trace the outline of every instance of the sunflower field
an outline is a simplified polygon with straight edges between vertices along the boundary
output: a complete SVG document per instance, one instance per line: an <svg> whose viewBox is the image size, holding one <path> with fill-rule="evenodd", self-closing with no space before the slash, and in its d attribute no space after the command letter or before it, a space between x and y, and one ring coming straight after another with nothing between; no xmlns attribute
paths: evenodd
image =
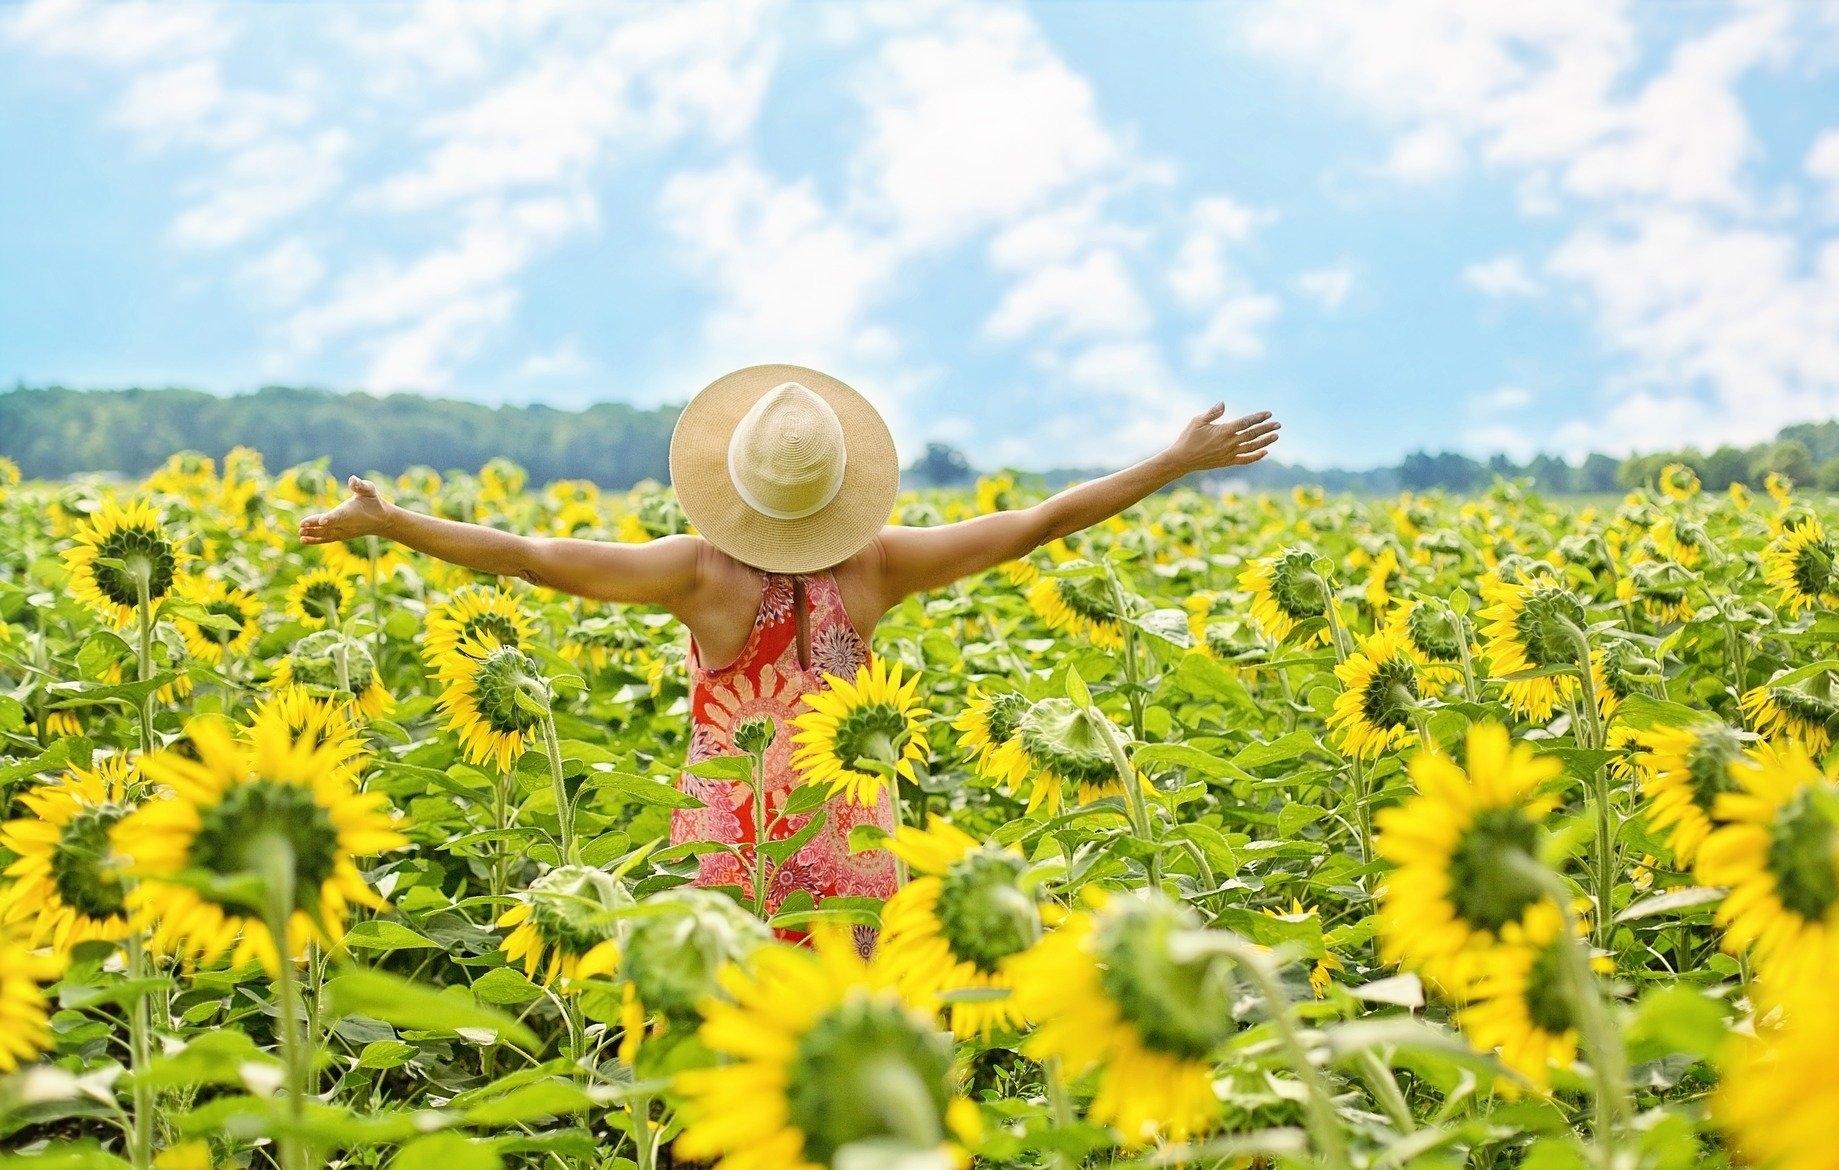
<svg viewBox="0 0 1839 1170"><path fill-rule="evenodd" d="M1708 495L1682 466L1621 501L1549 502L1506 482L1473 499L1164 495L1020 561L898 606L878 626L874 663L788 727L756 719L695 776L756 785L772 738L795 735L802 776L756 847L668 839L688 746L684 633L665 615L483 578L377 540L303 547L296 524L343 495L324 462L272 473L241 449L221 461L181 454L143 482L26 483L0 460L0 1167L808 1168L1197 1166L1648 1168L1835 1165L1839 1047L1839 580L1830 504L1773 479L1766 494ZM401 506L531 533L643 542L685 527L668 490L527 484L520 468L496 461L472 476L415 469L384 486ZM842 801L895 801L899 829L856 828L850 848L892 852L904 882L891 900L756 896ZM893 522L931 525L1031 501L1006 477L964 493L902 497ZM741 885L694 885L702 854L734 852Z"/></svg>

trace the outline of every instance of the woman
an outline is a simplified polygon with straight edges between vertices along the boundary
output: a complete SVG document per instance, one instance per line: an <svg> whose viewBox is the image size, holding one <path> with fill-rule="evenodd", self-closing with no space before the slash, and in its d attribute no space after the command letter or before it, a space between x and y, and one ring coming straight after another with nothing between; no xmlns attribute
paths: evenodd
<svg viewBox="0 0 1839 1170"><path fill-rule="evenodd" d="M701 391L682 411L672 436L670 473L685 515L698 532L637 544L526 536L415 513L387 504L371 482L350 477L351 496L332 511L304 518L299 533L308 545L379 535L450 563L602 601L663 606L688 628L692 731L688 762L734 753L733 729L748 717L770 716L776 727L766 762L770 838L789 837L809 818L799 815L772 821L794 783L791 721L829 673L853 679L880 618L909 595L940 588L1115 515L1187 473L1256 462L1276 439L1279 425L1265 411L1222 424L1223 403L1194 418L1167 450L1126 469L1068 489L1031 507L923 529L886 525L898 488L899 468L892 438L872 404L838 380L804 367L766 364L729 373ZM887 897L895 890L892 858L882 850L850 854L849 829L868 822L893 830L893 801L864 806L840 797L828 802L824 827L774 874L766 902L774 908L790 893ZM716 840L746 847L755 837L749 785L685 776L681 782L705 807L674 814L671 841ZM748 873L725 851L703 855L699 882L748 885Z"/></svg>

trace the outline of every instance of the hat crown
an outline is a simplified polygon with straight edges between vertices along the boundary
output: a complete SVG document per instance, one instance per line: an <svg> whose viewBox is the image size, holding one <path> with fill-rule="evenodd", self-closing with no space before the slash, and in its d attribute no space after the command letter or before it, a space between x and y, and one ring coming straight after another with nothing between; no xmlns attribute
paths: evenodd
<svg viewBox="0 0 1839 1170"><path fill-rule="evenodd" d="M774 519L789 520L810 516L830 503L842 485L846 460L844 429L833 406L822 396L796 381L783 383L762 395L739 421L732 434L727 453L729 475L740 498L753 509Z"/></svg>

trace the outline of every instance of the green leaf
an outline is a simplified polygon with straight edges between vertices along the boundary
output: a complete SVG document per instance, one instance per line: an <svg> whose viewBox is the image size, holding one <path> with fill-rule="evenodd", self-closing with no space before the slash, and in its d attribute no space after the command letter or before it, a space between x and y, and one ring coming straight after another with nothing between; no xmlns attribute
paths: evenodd
<svg viewBox="0 0 1839 1170"><path fill-rule="evenodd" d="M404 925L392 921L379 919L358 922L348 930L343 941L345 946L384 952L412 949L441 949L441 945Z"/></svg>
<svg viewBox="0 0 1839 1170"><path fill-rule="evenodd" d="M1139 768L1152 773L1171 768L1184 768L1207 776L1219 778L1246 778L1246 772L1231 762L1187 744L1167 743L1141 745L1132 752L1132 760Z"/></svg>
<svg viewBox="0 0 1839 1170"><path fill-rule="evenodd" d="M325 985L322 994L327 1012L334 1016L363 1015L401 1027L436 1031L457 1032L461 1029L489 1030L531 1051L540 1047L540 1041L527 1027L503 1013L476 1005L465 988L450 988L446 993L380 970L362 969L339 974Z"/></svg>
<svg viewBox="0 0 1839 1170"><path fill-rule="evenodd" d="M749 781L752 777L752 757L740 756L718 756L687 766L684 770L693 776L704 779L736 781Z"/></svg>
<svg viewBox="0 0 1839 1170"><path fill-rule="evenodd" d="M1669 701L1657 699L1644 694L1634 693L1623 699L1616 709L1616 719L1637 730L1647 730L1657 727L1691 727L1710 718L1706 712Z"/></svg>
<svg viewBox="0 0 1839 1170"><path fill-rule="evenodd" d="M611 771L597 771L589 774L583 782L583 788L598 791L611 791L626 799L645 805L678 809L703 808L703 802L691 795L680 790L669 780L653 779L627 772Z"/></svg>
<svg viewBox="0 0 1839 1170"><path fill-rule="evenodd" d="M818 834L827 819L827 810L820 809L796 832L787 838L771 841L760 847L760 851L773 861L774 865L782 865Z"/></svg>
<svg viewBox="0 0 1839 1170"><path fill-rule="evenodd" d="M850 831L847 839L850 852L854 854L885 847L893 838L891 834L876 825L864 824L853 827Z"/></svg>
<svg viewBox="0 0 1839 1170"><path fill-rule="evenodd" d="M555 1117L585 1112L592 1103L586 1092L573 1082L551 1079L517 1088L499 1097L482 1102L466 1110L463 1116L467 1123L484 1126L502 1126L523 1124Z"/></svg>
<svg viewBox="0 0 1839 1170"><path fill-rule="evenodd" d="M1635 902L1615 916L1615 922L1626 922L1701 907L1721 900L1727 893L1726 888L1693 886L1673 890Z"/></svg>
<svg viewBox="0 0 1839 1170"><path fill-rule="evenodd" d="M381 1070L399 1067L409 1062L419 1051L416 1046L399 1040L381 1040L368 1043L360 1053L356 1064L357 1068Z"/></svg>
<svg viewBox="0 0 1839 1170"><path fill-rule="evenodd" d="M1319 916L1314 914L1294 917L1278 917L1240 907L1227 907L1220 911L1217 921L1219 925L1263 946L1272 947L1290 943L1301 954L1311 959L1320 959L1325 953Z"/></svg>
<svg viewBox="0 0 1839 1170"><path fill-rule="evenodd" d="M390 1170L503 1170L503 1158L491 1145L451 1132L441 1132L420 1137L403 1146L389 1164Z"/></svg>
<svg viewBox="0 0 1839 1170"><path fill-rule="evenodd" d="M1726 1021L1727 1009L1722 1003L1689 986L1673 985L1652 989L1642 996L1629 1029L1629 1043L1633 1046L1650 1046L1655 1050L1653 1058L1670 1053L1684 1053L1704 1059L1713 1058L1731 1034Z"/></svg>
<svg viewBox="0 0 1839 1170"><path fill-rule="evenodd" d="M240 630L243 623L228 615L215 613L195 603L170 596L161 601L157 614L163 618L182 618L206 629L232 631Z"/></svg>
<svg viewBox="0 0 1839 1170"><path fill-rule="evenodd" d="M55 709L66 709L114 703L137 707L150 695L172 682L179 675L172 671L160 671L143 681L110 685L96 685L73 681L62 681L49 684L46 688L47 695L58 697L62 700L48 705Z"/></svg>
<svg viewBox="0 0 1839 1170"><path fill-rule="evenodd" d="M1172 608L1160 608L1141 615L1128 618L1130 624L1147 633L1182 649L1194 646L1194 639L1189 626L1188 616L1184 610Z"/></svg>
<svg viewBox="0 0 1839 1170"><path fill-rule="evenodd" d="M1081 710L1090 709L1092 702L1090 691L1076 666L1069 663L1066 668L1065 681L1067 696Z"/></svg>
<svg viewBox="0 0 1839 1170"><path fill-rule="evenodd" d="M510 967L500 967L488 971L471 985L474 995L484 1002L500 1006L516 1005L530 1002L542 997L543 991L520 971Z"/></svg>
<svg viewBox="0 0 1839 1170"><path fill-rule="evenodd" d="M155 1057L138 1077L139 1081L157 1088L173 1088L204 1085L234 1086L244 1084L243 1069L250 1064L280 1068L280 1063L274 1056L259 1049L246 1033L232 1027L220 1030L203 1032L193 1037L177 1052Z"/></svg>
<svg viewBox="0 0 1839 1170"><path fill-rule="evenodd" d="M1320 747L1315 737L1310 731L1298 729L1269 742L1255 742L1235 755L1231 763L1243 768L1250 769L1264 767L1298 758L1309 751Z"/></svg>
<svg viewBox="0 0 1839 1170"><path fill-rule="evenodd" d="M776 928L808 929L817 924L880 926L883 903L881 899L866 897L839 896L827 898L815 908L789 910L773 915L768 924Z"/></svg>
<svg viewBox="0 0 1839 1170"><path fill-rule="evenodd" d="M825 805L829 799L829 793L825 787L815 784L800 784L790 792L781 810L781 815L788 816L813 812Z"/></svg>

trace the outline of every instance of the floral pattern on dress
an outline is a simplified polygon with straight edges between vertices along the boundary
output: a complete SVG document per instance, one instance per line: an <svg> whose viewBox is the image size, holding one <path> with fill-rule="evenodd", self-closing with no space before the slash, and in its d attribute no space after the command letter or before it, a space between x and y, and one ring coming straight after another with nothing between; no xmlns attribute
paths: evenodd
<svg viewBox="0 0 1839 1170"><path fill-rule="evenodd" d="M765 757L767 811L771 822L799 780L791 764L795 730L790 721L807 710L803 695L826 688L825 672L849 678L868 657L868 649L847 615L833 574L805 575L811 668L799 665L793 579L787 575L767 574L762 585L760 607L744 648L732 665L712 670L703 668L693 638L688 652L692 722L688 763L735 753L731 734L741 721L758 715L773 719L776 733ZM836 797L825 805L826 820L819 832L775 873L766 899L770 911L800 889L816 900L839 895L889 897L896 888L893 858L881 849L852 854L847 841L852 828L870 823L891 834L895 826L893 801L885 800L870 808ZM704 808L673 811L670 840L674 844L700 840L747 846L754 838L752 791L746 782L704 779L684 774L681 788L703 802ZM752 877L734 854L716 851L700 857L697 885L732 884L748 892ZM789 838L808 822L810 814L782 818L769 829L773 839Z"/></svg>

